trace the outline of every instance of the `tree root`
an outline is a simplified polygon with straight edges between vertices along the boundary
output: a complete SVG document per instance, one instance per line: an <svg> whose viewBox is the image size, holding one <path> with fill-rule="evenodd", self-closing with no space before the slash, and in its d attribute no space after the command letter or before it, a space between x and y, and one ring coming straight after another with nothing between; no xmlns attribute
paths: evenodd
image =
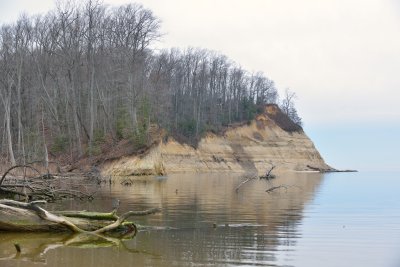
<svg viewBox="0 0 400 267"><path fill-rule="evenodd" d="M49 201L53 201L65 198L93 199L93 193L84 192L89 188L94 188L93 183L88 180L93 175L81 173L80 174L60 173L60 168L58 167L58 174L51 174L48 169L46 173L41 173L38 168L36 168L28 164L24 165L17 165L10 168L0 177L0 193L14 196L18 196L22 198L26 201L31 200L44 199ZM74 190L71 184L75 185L75 188L79 188L78 190ZM84 184L84 182L91 182L88 184Z"/></svg>

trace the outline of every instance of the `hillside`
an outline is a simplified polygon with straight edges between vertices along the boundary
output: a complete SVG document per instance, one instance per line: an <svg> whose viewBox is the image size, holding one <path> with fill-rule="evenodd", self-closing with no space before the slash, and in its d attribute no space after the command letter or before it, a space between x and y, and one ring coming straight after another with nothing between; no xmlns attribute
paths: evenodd
<svg viewBox="0 0 400 267"><path fill-rule="evenodd" d="M232 126L221 134L207 133L199 142L196 148L189 145L180 143L172 138L162 138L145 153L138 155L126 155L119 158L107 161L101 165L102 175L131 175L164 174L180 172L257 172L261 174L270 168L271 164L276 165L278 170L293 170L297 171L310 170L309 166L324 169L330 169L316 149L312 141L306 136L301 127L293 123L275 104L266 106L263 113L247 124L243 125Z"/></svg>

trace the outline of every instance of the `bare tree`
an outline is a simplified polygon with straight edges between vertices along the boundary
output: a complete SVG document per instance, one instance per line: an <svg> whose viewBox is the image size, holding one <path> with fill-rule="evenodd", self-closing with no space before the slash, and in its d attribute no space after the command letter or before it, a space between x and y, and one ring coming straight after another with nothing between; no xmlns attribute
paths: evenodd
<svg viewBox="0 0 400 267"><path fill-rule="evenodd" d="M297 111L295 108L295 105L294 100L297 99L297 96L295 92L293 92L288 88L286 88L284 97L282 100L280 107L283 112L294 122L300 126L302 125L302 122L300 117L298 116Z"/></svg>
<svg viewBox="0 0 400 267"><path fill-rule="evenodd" d="M274 82L262 73L249 73L223 55L205 49L189 48L184 50L174 49L158 51L151 47L161 36L159 19L149 10L135 3L113 8L104 5L98 0L87 0L78 4L71 1L58 1L56 9L43 15L31 17L23 15L13 24L0 26L0 90L1 104L2 150L12 164L25 161L69 152L70 158L75 159L85 155L92 156L101 151L98 143L109 135L114 142L118 138L128 138L135 147L146 146L152 123L156 123L184 141L193 142L199 139L205 131L217 131L230 123L249 120L266 104L279 102ZM295 94L288 91L281 103L282 109L297 123L301 122L294 107Z"/></svg>

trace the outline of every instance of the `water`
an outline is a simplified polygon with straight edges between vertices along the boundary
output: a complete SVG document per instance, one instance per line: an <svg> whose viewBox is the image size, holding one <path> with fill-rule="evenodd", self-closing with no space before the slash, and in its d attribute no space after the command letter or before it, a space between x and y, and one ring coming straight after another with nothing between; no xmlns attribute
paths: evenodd
<svg viewBox="0 0 400 267"><path fill-rule="evenodd" d="M71 236L55 234L20 234L0 233L0 266L129 266L328 266L400 267L400 178L398 173L333 173L329 174L299 173L282 174L271 182L256 180L247 183L236 192L235 188L244 178L236 176L216 174L199 175L184 174L135 180L131 186L122 186L117 182L113 185L104 185L93 203L65 202L47 208L80 209L107 211L111 210L113 197L121 200L120 212L158 207L163 209L162 213L135 219L142 229L133 240L125 241L117 246L109 243L100 244L96 247L86 244L80 247L71 244ZM20 243L23 252L16 258L13 243ZM279 185L287 186L268 194L264 190Z"/></svg>

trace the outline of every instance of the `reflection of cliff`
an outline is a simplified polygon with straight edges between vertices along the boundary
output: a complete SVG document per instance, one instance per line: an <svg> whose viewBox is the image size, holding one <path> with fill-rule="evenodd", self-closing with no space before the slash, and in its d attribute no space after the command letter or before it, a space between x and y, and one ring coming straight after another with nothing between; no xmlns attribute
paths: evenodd
<svg viewBox="0 0 400 267"><path fill-rule="evenodd" d="M141 209L157 206L161 207L166 211L153 217L168 216L168 221L181 224L186 222L180 216L187 214L187 210L194 211L200 220L189 220L188 223L193 227L193 223L200 225L215 222L204 217L215 217L217 222L223 223L228 222L255 222L272 226L276 222L281 223L280 218L283 214L285 219L291 216L295 217L301 212L304 205L313 195L316 188L321 182L322 174L316 173L301 173L284 172L278 173L278 178L269 182L262 180L255 180L246 184L236 193L235 188L244 178L227 174L175 174L166 179L155 179L137 181L129 188L117 185L121 189L110 193L115 197L122 199L121 204L123 209L133 209L140 204ZM287 190L283 189L271 194L266 193L265 190L272 186L281 184L290 186ZM168 226L174 227L174 223Z"/></svg>
<svg viewBox="0 0 400 267"><path fill-rule="evenodd" d="M139 233L136 240L137 248L155 252L160 250L169 260L176 259L182 261L187 261L212 264L238 263L243 264L274 262L279 247L293 247L300 234L297 228L302 222L304 207L313 197L322 180L322 175L317 173L279 173L277 179L272 181L272 185L286 184L294 186L285 191L268 194L264 192L270 186L266 181L258 180L246 184L237 194L234 189L243 178L233 177L227 174L210 174L194 175L176 174L165 180L134 184L132 189L124 193L126 200L121 202L136 203L132 206L127 205L124 209L133 209L136 205L140 209L160 205L163 209L163 213L142 221L138 223L176 228L176 230L160 231L151 231L144 233ZM213 222L218 225L216 229L212 228ZM114 196L121 197L120 192L116 192Z"/></svg>
<svg viewBox="0 0 400 267"><path fill-rule="evenodd" d="M187 261L201 264L220 265L228 264L253 265L271 264L275 261L280 248L293 249L297 239L300 235L298 226L302 224L303 212L305 206L313 197L322 180L322 174L316 173L278 173L278 178L272 181L272 185L296 185L287 190L268 194L264 192L271 185L261 180L256 180L247 184L236 194L235 188L243 178L226 174L197 174L193 175L175 174L164 180L153 180L146 183L141 182L135 183L129 191L122 187L120 191L114 193L114 197L121 197L122 189L125 200L121 199L121 203L136 203L131 205L126 204L125 209L141 209L160 205L163 209L163 213L139 221L140 224L172 227L174 230L160 231L150 231L138 234L135 245L137 249L155 252L162 251L164 260L175 261L184 266ZM155 260L151 263L157 266L159 261ZM213 223L218 224L217 229L212 227Z"/></svg>
<svg viewBox="0 0 400 267"><path fill-rule="evenodd" d="M208 172L212 171L225 172L240 172L257 171L263 174L270 166L271 162L281 169L292 170L307 170L309 165L324 169L329 168L325 163L311 141L300 128L289 127L285 117L276 106L267 106L264 113L247 125L243 125L230 128L222 135L209 134L200 140L197 149L177 142L172 139L166 142L161 142L150 150L145 156L128 156L106 163L103 167L103 174L112 175L129 175L161 173L188 172Z"/></svg>
<svg viewBox="0 0 400 267"><path fill-rule="evenodd" d="M293 246L300 235L298 227L302 222L303 210L307 202L311 200L322 179L322 175L317 173L279 173L278 178L272 181L272 185L284 184L296 186L284 191L268 194L264 192L270 185L261 179L245 184L237 194L234 189L242 178L224 174L190 174L175 174L167 178L150 178L134 181L132 186L127 187L116 184L110 187L104 187L104 191L99 193L96 201L85 206L74 203L65 208L76 209L109 210L111 199L115 197L121 200L120 212L159 206L163 208L162 213L137 219L137 224L151 226L148 230L139 232L135 239L126 242L126 246L138 252L133 254L124 249L110 248L80 249L68 247L60 247L50 250L40 257L49 266L87 266L91 267L106 266L187 266L193 263L200 266L236 264L245 265L267 265L275 261L281 247L288 250ZM4 257L16 254L12 243L19 242L22 248L32 247L36 241L39 247L45 246L46 239L29 239L29 245L23 242L19 234L14 241L9 233L5 239L0 233L0 248L8 253L0 255ZM0 266L13 266L14 260L1 262ZM29 262L21 262L21 266L31 266ZM58 240L48 239L53 243L60 244ZM37 258L32 254L32 261ZM217 227L212 227L215 222Z"/></svg>

